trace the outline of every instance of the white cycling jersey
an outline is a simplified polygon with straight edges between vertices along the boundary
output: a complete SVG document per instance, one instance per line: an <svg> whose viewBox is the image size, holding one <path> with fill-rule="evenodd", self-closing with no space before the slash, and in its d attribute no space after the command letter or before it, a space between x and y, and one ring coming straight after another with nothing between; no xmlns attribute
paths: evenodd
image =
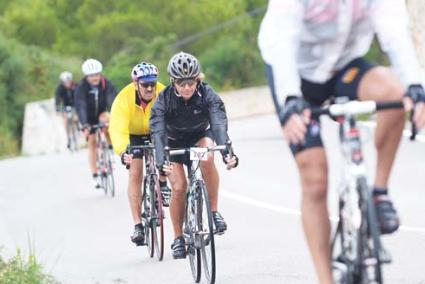
<svg viewBox="0 0 425 284"><path fill-rule="evenodd" d="M332 77L334 73L342 68L353 59L364 56L368 52L376 32L382 49L387 53L394 68L402 82L406 85L422 83L424 77L418 61L408 28L408 17L404 0L269 0L268 8L261 25L258 41L264 61L272 67L277 100L282 103L287 95L301 95L301 78L317 83L323 83Z"/></svg>

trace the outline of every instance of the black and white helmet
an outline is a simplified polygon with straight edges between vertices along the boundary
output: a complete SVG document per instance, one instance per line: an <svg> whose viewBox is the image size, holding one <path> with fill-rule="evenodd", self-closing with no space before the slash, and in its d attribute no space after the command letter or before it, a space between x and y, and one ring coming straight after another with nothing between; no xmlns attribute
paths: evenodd
<svg viewBox="0 0 425 284"><path fill-rule="evenodd" d="M199 75L201 71L201 67L197 58L190 54L183 52L181 52L174 55L170 60L168 66L167 71L169 75L172 79L182 79L195 78Z"/></svg>

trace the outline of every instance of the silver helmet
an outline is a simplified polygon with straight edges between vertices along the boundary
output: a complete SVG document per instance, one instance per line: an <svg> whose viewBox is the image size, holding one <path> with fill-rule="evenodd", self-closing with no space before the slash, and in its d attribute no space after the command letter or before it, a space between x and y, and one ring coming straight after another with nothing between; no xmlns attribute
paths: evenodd
<svg viewBox="0 0 425 284"><path fill-rule="evenodd" d="M168 66L167 71L169 75L172 79L180 79L195 78L199 75L201 71L201 67L197 58L190 54L183 52L181 52L174 55L170 60Z"/></svg>

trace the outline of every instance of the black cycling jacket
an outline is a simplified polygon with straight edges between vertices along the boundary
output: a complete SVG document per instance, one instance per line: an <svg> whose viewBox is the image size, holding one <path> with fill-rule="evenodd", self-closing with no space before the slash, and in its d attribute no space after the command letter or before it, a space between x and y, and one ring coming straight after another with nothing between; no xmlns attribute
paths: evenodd
<svg viewBox="0 0 425 284"><path fill-rule="evenodd" d="M190 100L186 102L181 97L176 94L175 88L171 85L166 87L159 95L151 111L150 123L151 135L153 141L155 145L156 152L157 166L163 166L165 157L164 147L168 145L168 137L180 140L185 139L201 133L210 127L213 133L215 142L219 145L225 144L229 139L227 132L228 128L228 122L224 104L218 94L206 83L203 82L198 85L197 90Z"/></svg>
<svg viewBox="0 0 425 284"><path fill-rule="evenodd" d="M74 107L74 96L76 85L73 81L71 88L66 88L61 82L57 87L55 93L55 103L56 109L58 112L61 108L61 106L65 107L69 106Z"/></svg>
<svg viewBox="0 0 425 284"><path fill-rule="evenodd" d="M98 117L102 112L110 111L113 102L116 96L117 92L111 81L107 80L106 78L102 77L100 84L97 87L97 96L91 92L91 88L85 77L82 79L76 90L75 95L75 105L76 109L81 125L92 124L97 123Z"/></svg>

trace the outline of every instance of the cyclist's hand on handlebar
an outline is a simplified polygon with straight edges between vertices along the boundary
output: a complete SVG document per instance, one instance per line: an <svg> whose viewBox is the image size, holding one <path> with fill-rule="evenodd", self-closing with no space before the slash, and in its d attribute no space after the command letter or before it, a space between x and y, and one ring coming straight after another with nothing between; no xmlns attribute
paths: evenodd
<svg viewBox="0 0 425 284"><path fill-rule="evenodd" d="M122 153L121 154L121 161L123 165L130 166L132 162L133 156L133 154L129 154L129 153L124 152Z"/></svg>
<svg viewBox="0 0 425 284"><path fill-rule="evenodd" d="M418 84L419 85L410 85L405 96L404 100L404 104L406 112L414 111L413 121L416 125L417 129L422 129L425 125L425 92L423 86Z"/></svg>
<svg viewBox="0 0 425 284"><path fill-rule="evenodd" d="M173 165L172 164L164 163L160 168L160 175L164 176L168 176L172 173L173 169Z"/></svg>
<svg viewBox="0 0 425 284"><path fill-rule="evenodd" d="M279 118L281 123L284 136L291 144L297 144L301 143L304 139L307 129L307 125L310 121L311 116L311 112L309 108L309 104L301 97L288 97L286 101L285 105L279 114Z"/></svg>
<svg viewBox="0 0 425 284"><path fill-rule="evenodd" d="M239 158L235 155L232 156L234 157L230 157L228 154L227 156L223 157L223 159L225 163L228 170L230 170L237 167L239 163Z"/></svg>

